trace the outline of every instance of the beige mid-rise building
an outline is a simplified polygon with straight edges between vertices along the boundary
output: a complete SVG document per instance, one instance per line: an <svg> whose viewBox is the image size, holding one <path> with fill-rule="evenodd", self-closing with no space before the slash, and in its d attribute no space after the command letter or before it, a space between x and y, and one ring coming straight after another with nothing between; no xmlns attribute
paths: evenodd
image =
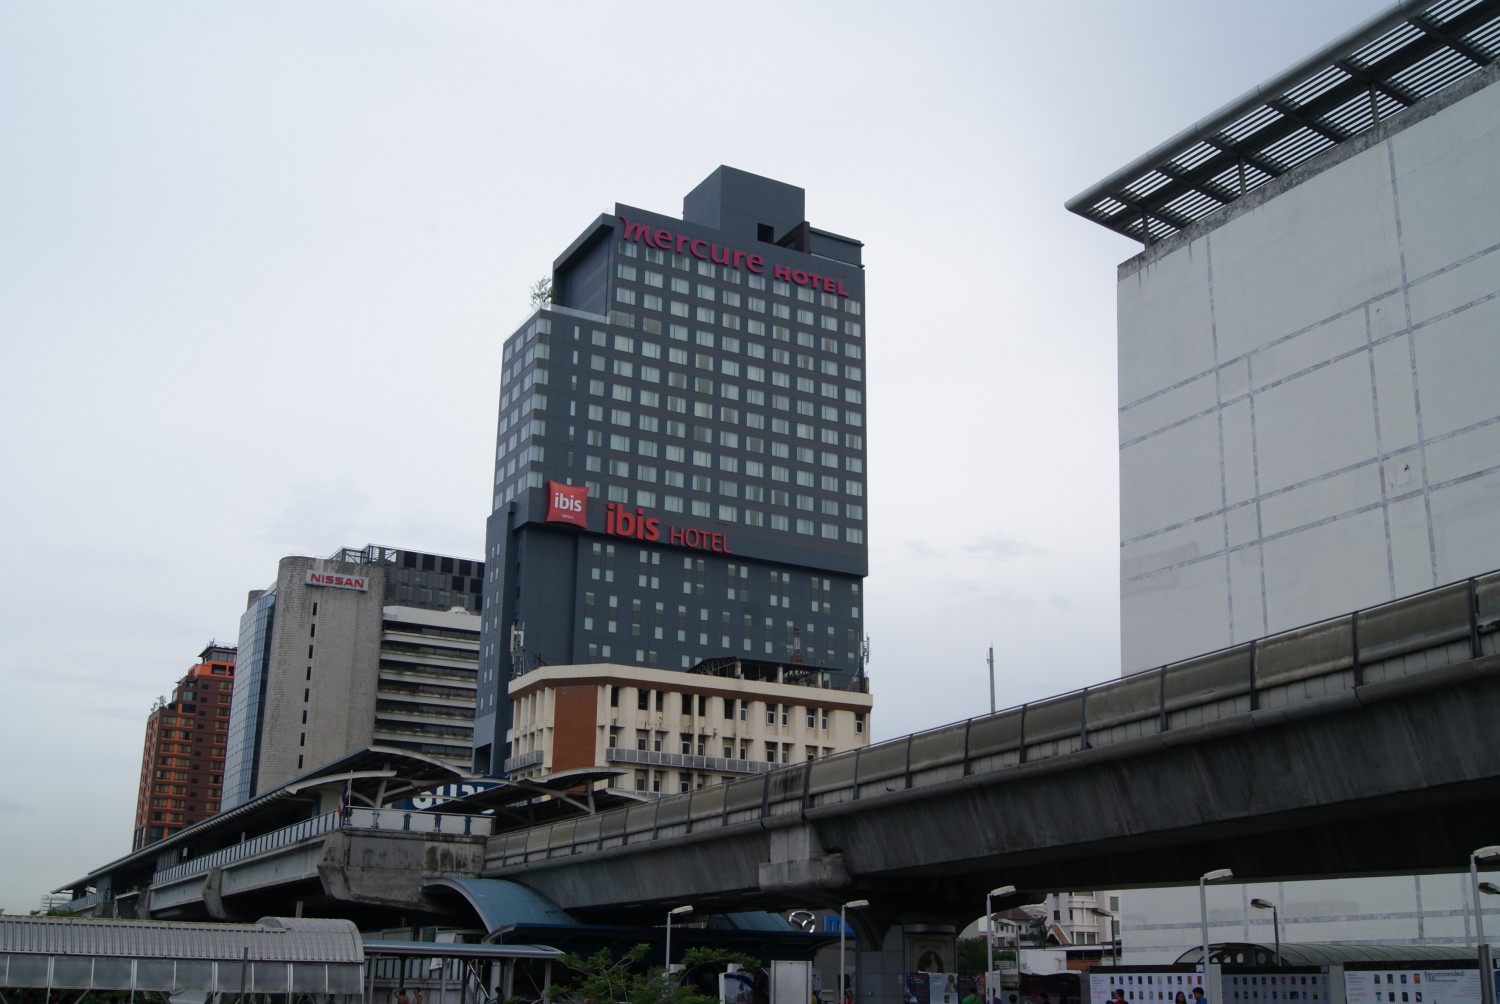
<svg viewBox="0 0 1500 1004"><path fill-rule="evenodd" d="M505 766L511 779L536 778L584 767L618 768L628 772L610 781L611 786L646 794L677 793L869 745L871 697L864 689L832 689L830 674L809 667L726 660L699 671L663 670L606 663L540 667L513 680L509 689L514 712L509 738L514 754Z"/></svg>

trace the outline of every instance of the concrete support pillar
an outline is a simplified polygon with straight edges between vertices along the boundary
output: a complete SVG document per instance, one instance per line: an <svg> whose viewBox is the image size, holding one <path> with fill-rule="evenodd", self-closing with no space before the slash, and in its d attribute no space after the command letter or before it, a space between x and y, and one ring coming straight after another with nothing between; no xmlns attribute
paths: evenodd
<svg viewBox="0 0 1500 1004"><path fill-rule="evenodd" d="M847 889L850 881L841 853L828 853L823 848L817 832L810 824L776 829L770 833L770 860L759 864L758 883L762 890L805 895L810 892Z"/></svg>
<svg viewBox="0 0 1500 1004"><path fill-rule="evenodd" d="M894 925L887 929L879 948L872 950L862 942L856 954L857 962L856 1004L903 1004L905 993L904 975L919 968L926 956L929 965L936 963L935 972L954 972L957 928L952 924L909 923ZM926 999L916 1004L930 1004Z"/></svg>

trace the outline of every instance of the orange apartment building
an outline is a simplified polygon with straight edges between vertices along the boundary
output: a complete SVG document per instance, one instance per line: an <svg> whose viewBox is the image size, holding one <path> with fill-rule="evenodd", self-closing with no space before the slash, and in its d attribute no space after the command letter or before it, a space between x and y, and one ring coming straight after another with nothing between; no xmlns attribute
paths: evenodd
<svg viewBox="0 0 1500 1004"><path fill-rule="evenodd" d="M225 752L237 648L210 643L176 686L170 700L160 699L149 713L146 727L132 849L137 850L220 811Z"/></svg>

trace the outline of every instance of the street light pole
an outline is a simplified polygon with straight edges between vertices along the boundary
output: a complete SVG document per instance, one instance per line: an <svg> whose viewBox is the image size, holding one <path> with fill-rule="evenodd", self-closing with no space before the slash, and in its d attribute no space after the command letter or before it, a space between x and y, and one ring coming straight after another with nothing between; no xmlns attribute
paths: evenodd
<svg viewBox="0 0 1500 1004"><path fill-rule="evenodd" d="M665 962L664 974L668 980L671 975L671 943L672 917L691 914L694 908L690 905L682 905L667 912L666 919Z"/></svg>
<svg viewBox="0 0 1500 1004"><path fill-rule="evenodd" d="M840 935L838 965L839 971L838 989L839 995L837 1004L844 1004L845 984L845 971L846 931L845 916L847 910L866 907L870 904L866 898L842 903L840 911Z"/></svg>
<svg viewBox="0 0 1500 1004"><path fill-rule="evenodd" d="M1484 891L1478 877L1478 862L1500 859L1500 845L1489 845L1477 849L1471 853L1469 863L1473 894L1477 956L1480 980L1481 1004L1496 1004L1495 986L1489 947L1485 939L1482 916L1483 912L1481 900Z"/></svg>
<svg viewBox="0 0 1500 1004"><path fill-rule="evenodd" d="M1250 905L1255 908L1262 909L1271 909L1273 916L1273 927L1275 938L1275 949L1278 967L1283 965L1280 949L1280 939L1279 918L1276 905L1267 900L1257 898L1251 900Z"/></svg>
<svg viewBox="0 0 1500 1004"><path fill-rule="evenodd" d="M990 986L989 982L993 977L995 972L993 954L994 945L993 914L992 899L996 897L1005 897L1013 894L1017 891L1015 885L1007 885L993 889L986 893L986 930L987 952L986 989L987 1004L991 1004L997 999L996 988ZM993 666L992 653L991 648L991 666Z"/></svg>
<svg viewBox="0 0 1500 1004"><path fill-rule="evenodd" d="M1233 878L1232 869L1224 868L1208 872L1200 877L1200 911L1202 943L1203 947L1202 962L1204 990L1209 1004L1221 1004L1218 989L1209 978L1209 941L1206 900L1206 884L1210 882L1222 882Z"/></svg>

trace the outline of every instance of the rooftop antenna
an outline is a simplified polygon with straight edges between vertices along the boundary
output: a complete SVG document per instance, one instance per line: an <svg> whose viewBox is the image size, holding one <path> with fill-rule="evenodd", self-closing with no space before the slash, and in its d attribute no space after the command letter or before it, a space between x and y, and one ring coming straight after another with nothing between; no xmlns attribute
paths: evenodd
<svg viewBox="0 0 1500 1004"><path fill-rule="evenodd" d="M522 675L526 672L524 643L525 637L525 631L524 622L519 620L511 627L510 638L511 677Z"/></svg>

